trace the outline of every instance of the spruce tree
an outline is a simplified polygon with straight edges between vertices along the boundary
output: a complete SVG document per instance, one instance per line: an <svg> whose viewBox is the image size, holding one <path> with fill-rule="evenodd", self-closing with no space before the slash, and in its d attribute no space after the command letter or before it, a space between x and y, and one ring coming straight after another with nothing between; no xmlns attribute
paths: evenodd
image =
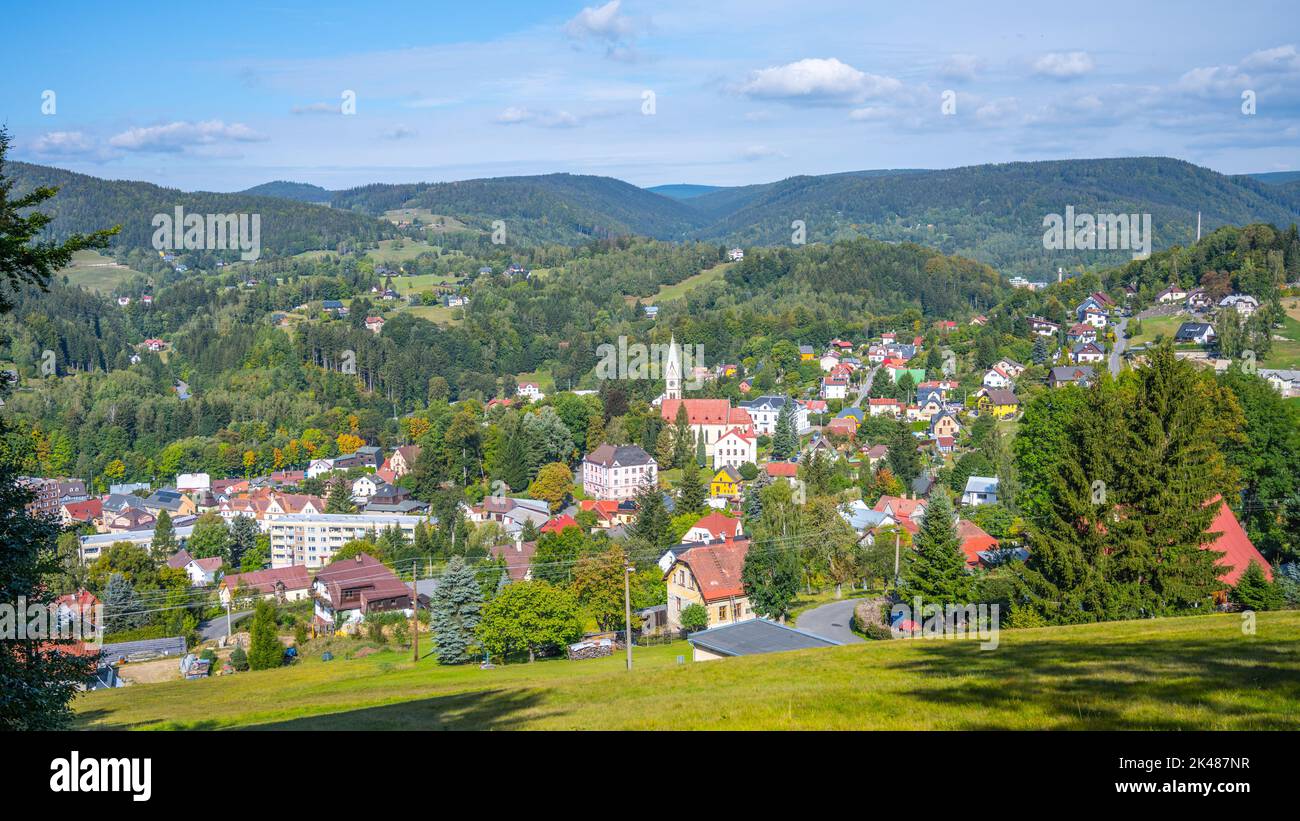
<svg viewBox="0 0 1300 821"><path fill-rule="evenodd" d="M133 629L142 626L148 617L141 612L140 600L131 582L121 573L112 573L105 589L103 598L105 629L106 634Z"/></svg>
<svg viewBox="0 0 1300 821"><path fill-rule="evenodd" d="M166 510L161 510L156 520L153 537L151 544L151 556L157 561L164 561L175 553L177 549L177 542L171 517Z"/></svg>
<svg viewBox="0 0 1300 821"><path fill-rule="evenodd" d="M326 500L326 513L335 514L346 514L356 512L352 500L350 486L344 477L338 476L330 482Z"/></svg>
<svg viewBox="0 0 1300 821"><path fill-rule="evenodd" d="M892 472L904 487L910 487L912 482L921 473L921 459L917 449L917 442L906 419L898 419L889 437L887 461Z"/></svg>
<svg viewBox="0 0 1300 821"><path fill-rule="evenodd" d="M795 428L795 419L792 399L787 398L778 416L772 441L772 459L777 460L788 460L796 451L798 447L798 434Z"/></svg>
<svg viewBox="0 0 1300 821"><path fill-rule="evenodd" d="M671 517L665 506L662 493L656 487L646 486L637 494L638 515L631 528L631 534L636 538L654 547L665 547L672 542Z"/></svg>
<svg viewBox="0 0 1300 821"><path fill-rule="evenodd" d="M459 557L452 557L434 593L431 611L431 628L436 648L436 656L440 664L458 664L469 660L481 614L483 598L481 587L474 571Z"/></svg>
<svg viewBox="0 0 1300 821"><path fill-rule="evenodd" d="M271 603L265 599L259 599L256 603L252 624L250 630L250 646L248 652L249 666L254 670L270 669L278 667L282 664L285 646L279 641L275 610Z"/></svg>
<svg viewBox="0 0 1300 821"><path fill-rule="evenodd" d="M1230 599L1244 609L1259 611L1278 609L1283 603L1284 599L1281 588L1267 578L1261 565L1255 561L1251 561L1231 591Z"/></svg>
<svg viewBox="0 0 1300 821"><path fill-rule="evenodd" d="M903 575L903 593L905 598L919 596L925 604L952 604L965 603L969 588L969 577L966 571L966 558L961 548L954 522L954 508L945 490L938 486L931 497L915 541L915 555Z"/></svg>
<svg viewBox="0 0 1300 821"><path fill-rule="evenodd" d="M699 466L692 460L688 460L682 471L682 475L678 486L679 490L676 509L676 513L695 512L703 508L707 493L707 489L702 480Z"/></svg>
<svg viewBox="0 0 1300 821"><path fill-rule="evenodd" d="M679 404L676 414L673 441L674 448L672 464L673 467L684 467L685 463L689 457L691 445L695 441L691 434L688 413L684 401Z"/></svg>

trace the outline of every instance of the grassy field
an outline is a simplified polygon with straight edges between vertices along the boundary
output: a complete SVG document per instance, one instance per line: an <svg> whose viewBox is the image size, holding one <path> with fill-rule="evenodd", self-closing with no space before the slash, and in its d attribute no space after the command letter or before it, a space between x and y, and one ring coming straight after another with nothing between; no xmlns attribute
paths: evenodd
<svg viewBox="0 0 1300 821"><path fill-rule="evenodd" d="M476 666L444 667L394 652L326 663L308 659L294 667L191 682L178 681L82 694L75 703L81 728L462 729L1300 729L1300 612L1260 613L1256 635L1243 635L1240 615L1220 615L1001 632L999 649L982 652L976 642L901 640L693 664L685 643L635 649L635 670L627 674L621 656L589 661L545 661L480 670Z"/></svg>
<svg viewBox="0 0 1300 821"><path fill-rule="evenodd" d="M1285 337L1285 340L1275 338L1269 356L1260 362L1260 367L1282 369L1300 369L1300 299L1287 299L1282 302L1286 312L1282 329L1272 331L1275 337Z"/></svg>
<svg viewBox="0 0 1300 821"><path fill-rule="evenodd" d="M640 299L643 304L659 304L686 296L690 291L707 283L719 280L735 263L728 262L719 264L675 284L661 286L655 295L648 297L628 297L629 304Z"/></svg>
<svg viewBox="0 0 1300 821"><path fill-rule="evenodd" d="M93 250L83 250L75 253L71 265L55 274L57 278L67 277L71 285L79 285L89 290L105 293L111 292L116 286L137 275L148 276L127 267L118 264L110 257Z"/></svg>
<svg viewBox="0 0 1300 821"><path fill-rule="evenodd" d="M1174 315L1170 316L1159 316L1130 321L1128 330L1132 331L1134 321L1141 322L1142 334L1130 337L1125 345L1148 344L1154 342L1159 335L1171 340L1182 323L1188 320L1187 315Z"/></svg>

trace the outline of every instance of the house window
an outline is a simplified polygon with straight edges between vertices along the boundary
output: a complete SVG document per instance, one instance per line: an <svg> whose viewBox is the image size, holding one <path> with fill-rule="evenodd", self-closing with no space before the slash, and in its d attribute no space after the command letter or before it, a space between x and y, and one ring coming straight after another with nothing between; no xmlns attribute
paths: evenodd
<svg viewBox="0 0 1300 821"><path fill-rule="evenodd" d="M723 605L718 607L718 617L720 621L725 621L727 617L727 606Z"/></svg>

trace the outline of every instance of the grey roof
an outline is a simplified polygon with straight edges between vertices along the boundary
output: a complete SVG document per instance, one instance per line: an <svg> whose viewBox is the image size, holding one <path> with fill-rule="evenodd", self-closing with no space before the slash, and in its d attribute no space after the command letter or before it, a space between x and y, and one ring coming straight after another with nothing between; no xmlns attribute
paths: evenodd
<svg viewBox="0 0 1300 821"><path fill-rule="evenodd" d="M782 395L764 395L751 400L737 402L738 407L755 410L768 408L780 410L787 401L791 401L789 397Z"/></svg>
<svg viewBox="0 0 1300 821"><path fill-rule="evenodd" d="M837 646L841 643L763 619L751 619L691 634L687 638L692 645L725 656L738 656Z"/></svg>
<svg viewBox="0 0 1300 821"><path fill-rule="evenodd" d="M1214 332L1212 327L1209 323L1187 322L1183 322L1180 326L1175 335L1175 340L1188 339L1193 339L1204 334L1207 331Z"/></svg>
<svg viewBox="0 0 1300 821"><path fill-rule="evenodd" d="M429 503L411 499L406 499L396 503L370 503L365 506L365 512L372 513L384 513L407 514L428 510Z"/></svg>
<svg viewBox="0 0 1300 821"><path fill-rule="evenodd" d="M999 481L997 477L992 477L970 476L968 479L964 489L964 493L975 493L996 494L998 490Z"/></svg>
<svg viewBox="0 0 1300 821"><path fill-rule="evenodd" d="M165 656L184 655L186 648L186 643L184 638L180 636L175 637L103 644L101 648L101 657L110 662L123 657L129 658L134 655Z"/></svg>
<svg viewBox="0 0 1300 821"><path fill-rule="evenodd" d="M609 467L614 465L625 466L637 466L651 463L653 459L645 450L636 445L618 445L602 444L585 457L584 461Z"/></svg>

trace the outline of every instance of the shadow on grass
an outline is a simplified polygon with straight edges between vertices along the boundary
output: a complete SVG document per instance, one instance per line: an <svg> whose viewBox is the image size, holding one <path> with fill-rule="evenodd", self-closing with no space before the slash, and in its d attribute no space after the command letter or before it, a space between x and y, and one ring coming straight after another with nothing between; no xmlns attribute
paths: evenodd
<svg viewBox="0 0 1300 821"><path fill-rule="evenodd" d="M127 730L148 727L165 729L204 730L224 729L310 731L317 730L485 730L517 728L525 712L531 720L554 713L539 712L544 694L535 690L488 690L398 702L386 705L348 710L235 728L229 728L216 721L201 720L172 725L151 720L146 722L111 722L111 712L100 710L87 711L78 716L77 726L82 729L101 730Z"/></svg>
<svg viewBox="0 0 1300 821"><path fill-rule="evenodd" d="M931 704L960 709L967 719L959 724L961 729L1005 729L995 716L1034 713L1045 716L1044 726L1062 729L1130 729L1181 730L1208 729L1207 722L1224 729L1300 730L1300 636L1291 640L1158 640L1110 645L1093 642L1008 642L996 650L982 651L972 641L915 640L919 658L900 662L899 668L915 676L909 696Z"/></svg>

